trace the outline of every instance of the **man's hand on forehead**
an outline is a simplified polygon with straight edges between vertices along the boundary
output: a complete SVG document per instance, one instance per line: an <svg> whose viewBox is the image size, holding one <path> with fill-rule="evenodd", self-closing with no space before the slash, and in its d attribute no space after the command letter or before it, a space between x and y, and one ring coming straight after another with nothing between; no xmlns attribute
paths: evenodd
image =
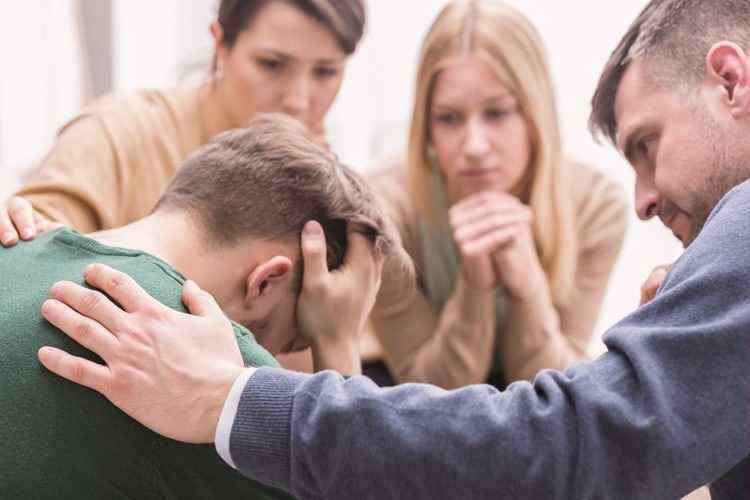
<svg viewBox="0 0 750 500"><path fill-rule="evenodd" d="M311 221L306 224L302 234L301 245L304 262L304 272L302 290L297 307L297 318L301 331L309 340L312 346L315 370L334 369L346 375L361 373L361 366L358 349L360 336L373 305L379 288L384 257L375 254L372 244L368 238L363 227L350 223L347 228L348 246L344 262L338 269L329 272L325 259L326 251L325 237L321 227L317 222Z"/></svg>

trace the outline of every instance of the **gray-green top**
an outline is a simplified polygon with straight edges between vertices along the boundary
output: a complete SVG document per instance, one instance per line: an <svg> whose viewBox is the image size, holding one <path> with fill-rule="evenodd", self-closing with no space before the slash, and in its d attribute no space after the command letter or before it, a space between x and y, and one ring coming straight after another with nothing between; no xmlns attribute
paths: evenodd
<svg viewBox="0 0 750 500"><path fill-rule="evenodd" d="M41 235L35 240L0 251L0 462L0 498L265 498L286 497L283 493L245 478L221 460L211 445L190 445L161 437L137 423L96 392L71 383L48 372L36 359L36 350L45 345L59 347L73 354L100 361L98 357L81 347L41 317L40 306L48 298L51 285L61 279L83 284L82 271L90 263L103 263L127 273L150 294L172 309L186 311L181 299L184 276L163 261L144 252L108 247L69 230L64 229ZM257 343L250 331L234 323L235 335L246 365L259 366L278 366L274 358Z"/></svg>

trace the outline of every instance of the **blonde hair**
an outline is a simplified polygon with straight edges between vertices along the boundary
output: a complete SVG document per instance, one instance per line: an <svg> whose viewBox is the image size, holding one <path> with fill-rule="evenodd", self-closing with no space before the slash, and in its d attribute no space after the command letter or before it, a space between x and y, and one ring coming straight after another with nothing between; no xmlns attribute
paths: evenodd
<svg viewBox="0 0 750 500"><path fill-rule="evenodd" d="M441 70L460 57L471 56L483 61L493 73L515 96L527 125L531 150L530 162L518 186L524 203L529 204L534 214L532 228L537 252L549 283L553 301L558 304L566 303L575 272L577 248L571 196L561 149L561 142L554 94L542 41L530 21L518 11L498 0L456 0L447 5L439 15L427 35L421 51L408 148L408 188L419 212L430 224L436 225L436 209L429 193L431 166L430 158L429 109L436 77Z"/></svg>

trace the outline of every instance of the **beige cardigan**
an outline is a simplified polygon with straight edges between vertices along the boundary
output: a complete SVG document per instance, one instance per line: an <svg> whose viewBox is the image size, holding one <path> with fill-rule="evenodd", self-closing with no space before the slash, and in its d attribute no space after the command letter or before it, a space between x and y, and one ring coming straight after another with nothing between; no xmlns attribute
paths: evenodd
<svg viewBox="0 0 750 500"><path fill-rule="evenodd" d="M167 92L151 91L106 96L62 127L54 146L30 181L18 194L26 198L38 211L51 220L61 222L84 233L121 226L148 215L186 156L207 141L202 129L198 89L184 89Z"/></svg>
<svg viewBox="0 0 750 500"><path fill-rule="evenodd" d="M574 287L568 307L554 307L547 286L542 287L531 301L521 304L508 299L505 329L496 343L492 318L477 317L470 301L460 304L451 297L441 311L435 311L420 285L410 286L396 276L386 273L371 318L372 326L383 350L384 361L397 382L424 382L450 388L487 381L493 358L498 359L506 382L522 379L532 380L538 371L544 368L564 369L571 361L587 358L586 349L591 337L608 279L620 250L626 229L628 204L623 190L614 182L592 168L572 162L571 172L574 208L579 249ZM369 180L382 197L401 234L404 247L414 260L418 274L422 266L417 216L406 189L405 169L402 163L396 162L369 174Z"/></svg>

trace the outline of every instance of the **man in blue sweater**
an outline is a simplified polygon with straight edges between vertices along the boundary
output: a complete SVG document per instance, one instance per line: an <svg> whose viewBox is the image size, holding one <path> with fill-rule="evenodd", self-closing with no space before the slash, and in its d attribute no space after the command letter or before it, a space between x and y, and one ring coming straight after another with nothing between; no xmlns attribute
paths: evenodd
<svg viewBox="0 0 750 500"><path fill-rule="evenodd" d="M218 388L191 400L175 397L134 417L169 437L196 442L215 442L221 456L245 474L304 498L414 497L421 498L677 498L708 482L714 498L748 498L750 491L750 183L750 0L653 0L641 13L608 61L593 101L592 128L610 138L636 169L636 208L643 219L658 216L688 248L668 273L655 299L618 323L604 335L609 351L593 362L574 364L563 373L543 370L533 383L515 382L504 393L483 385L448 392L423 384L380 389L363 377L344 379L331 371L309 376L277 369L244 370L225 361L232 353L190 357L190 372L201 373ZM40 360L52 371L102 392L126 411L137 407L137 398L157 393L164 384L178 392L187 389L167 371L148 371L128 363L128 346L102 355L109 368L106 375L57 350L41 349ZM320 297L335 293L340 302L321 300L314 331L341 336L362 317L352 310L345 314L347 302L372 293L369 286L349 284L350 295L340 293L346 284L338 274L306 268L306 279L320 280ZM96 335L108 335L114 324L136 325L156 346L176 328L164 326L164 318L186 330L200 330L200 324L176 312L162 318L162 326L154 327L113 307L90 314L105 327ZM63 319L48 317L75 338L82 317L67 308ZM101 266L88 282L105 290L115 272ZM131 300L148 300L133 282L125 280L119 293ZM168 415L184 414L192 426L169 421ZM156 364L158 348L137 351ZM219 410L221 417L201 420L190 416ZM220 380L210 374L218 366L231 374ZM59 296L60 300L78 308L75 297Z"/></svg>

